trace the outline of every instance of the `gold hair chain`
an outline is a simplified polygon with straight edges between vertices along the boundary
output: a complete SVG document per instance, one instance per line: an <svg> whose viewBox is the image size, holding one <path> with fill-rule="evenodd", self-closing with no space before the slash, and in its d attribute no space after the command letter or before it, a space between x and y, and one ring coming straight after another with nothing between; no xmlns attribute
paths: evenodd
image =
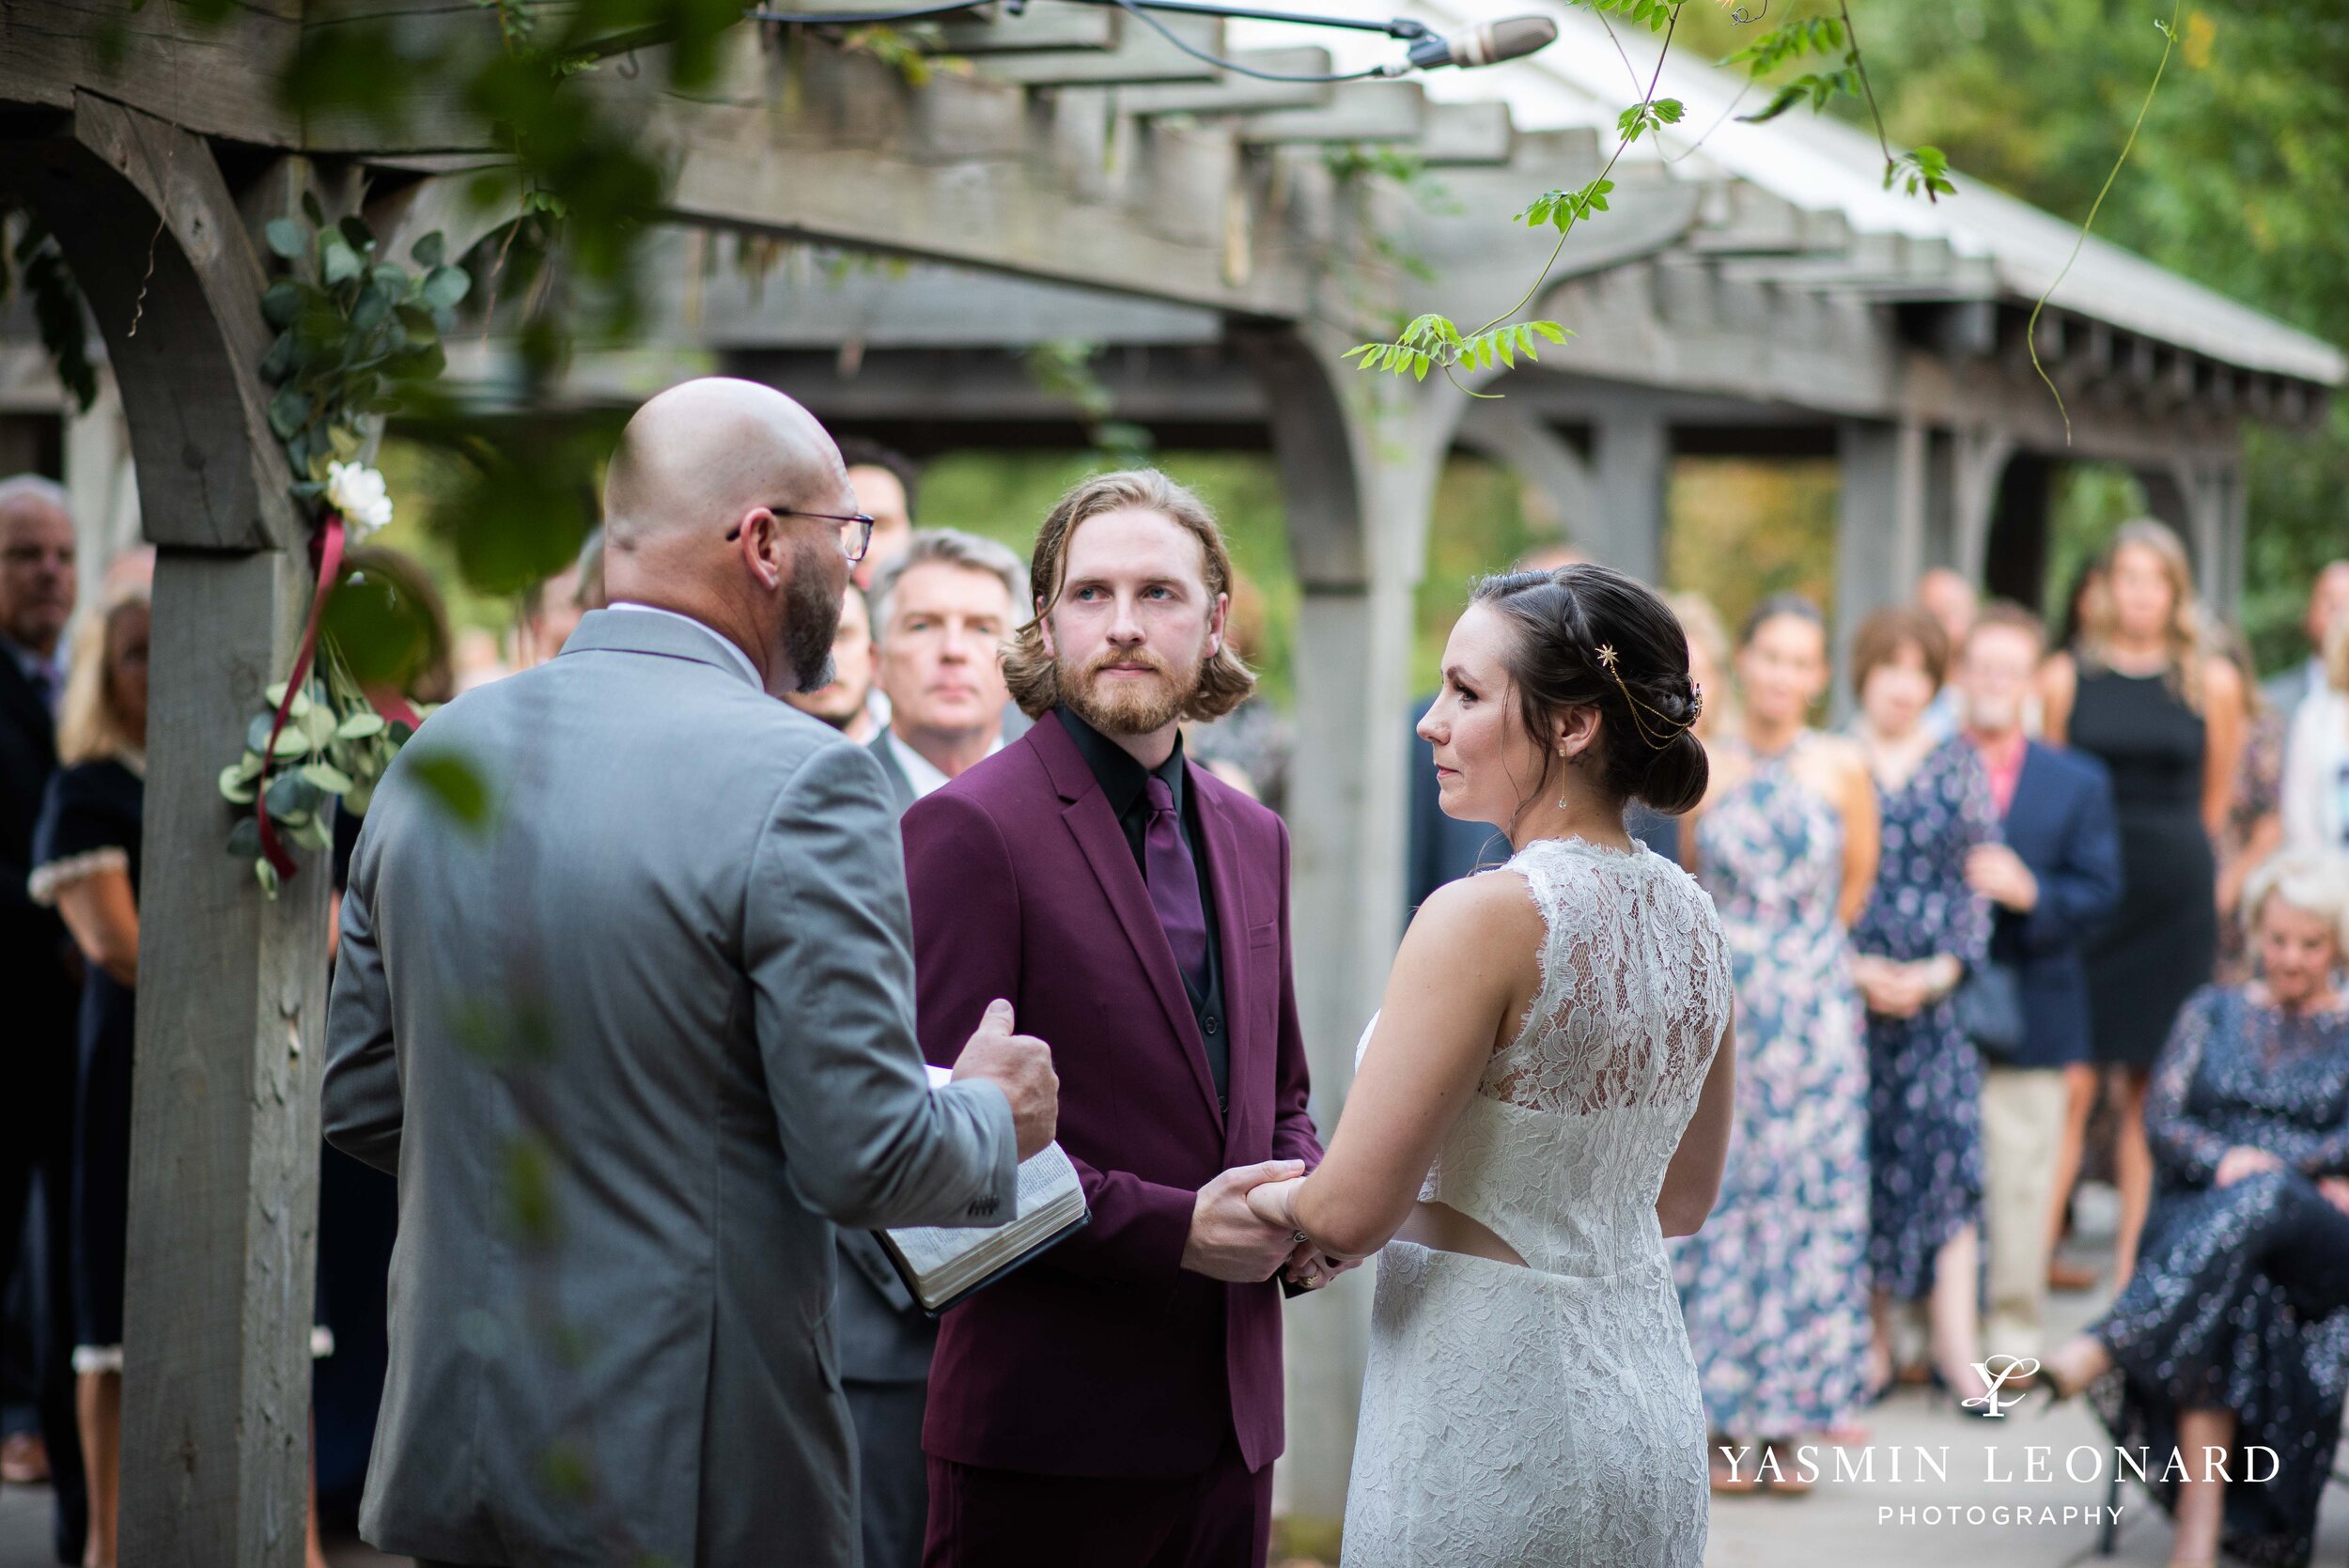
<svg viewBox="0 0 2349 1568"><path fill-rule="evenodd" d="M1693 727L1703 711L1702 687L1690 681L1691 706L1688 721L1674 720L1651 705L1645 704L1632 694L1618 669L1618 656L1611 644L1601 644L1595 651L1597 660L1615 681L1625 697L1635 726L1652 747L1661 749ZM1641 715L1643 710L1656 718L1663 732L1659 735L1651 731Z"/></svg>

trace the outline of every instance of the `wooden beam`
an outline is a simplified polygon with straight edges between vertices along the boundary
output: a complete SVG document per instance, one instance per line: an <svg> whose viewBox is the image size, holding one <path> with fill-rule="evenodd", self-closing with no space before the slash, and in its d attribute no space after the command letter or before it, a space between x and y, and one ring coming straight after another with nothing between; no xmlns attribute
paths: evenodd
<svg viewBox="0 0 2349 1568"><path fill-rule="evenodd" d="M1377 82L1339 84L1324 107L1272 110L1247 116L1241 122L1241 138L1248 143L1261 144L1290 142L1408 142L1417 138L1425 124L1426 109L1423 91L1417 84Z"/></svg>
<svg viewBox="0 0 2349 1568"><path fill-rule="evenodd" d="M1107 17L1115 23L1115 44L1107 50L1046 50L973 55L973 72L980 80L1033 86L1213 82L1219 74L1214 65L1187 51L1148 23L1112 10ZM1154 18L1173 36L1206 54L1221 54L1222 48L1222 23L1217 19L1170 14Z"/></svg>
<svg viewBox="0 0 2349 1568"><path fill-rule="evenodd" d="M1428 104L1424 124L1415 148L1423 163L1432 167L1470 165L1504 165L1511 163L1517 139L1508 104L1501 101Z"/></svg>
<svg viewBox="0 0 2349 1568"><path fill-rule="evenodd" d="M1116 109L1139 117L1174 114L1211 116L1275 109L1319 107L1330 101L1333 85L1326 82L1268 81L1227 71L1210 83L1147 85L1119 91ZM1332 69L1330 53L1317 47L1234 52L1229 58L1256 70L1285 76L1327 75Z"/></svg>
<svg viewBox="0 0 2349 1568"><path fill-rule="evenodd" d="M299 144L303 127L280 106L276 91L279 69L294 49L301 29L302 0L253 0L238 5L221 25L199 23L180 4L96 7L84 0L14 0L0 8L0 108L70 110L78 91L93 91L196 132L286 148ZM101 49L101 35L109 21L119 23L120 56L109 59Z"/></svg>
<svg viewBox="0 0 2349 1568"><path fill-rule="evenodd" d="M273 903L263 899L249 862L224 852L230 818L214 787L219 769L238 757L263 688L282 673L311 581L305 553L281 549L304 536L255 370L270 335L257 312L262 266L205 141L117 102L77 93L60 133L0 155L56 232L103 334L127 412L147 536L162 547L155 580L146 843L125 1292L121 1560L143 1564L296 1568L303 1559L326 878L316 863Z"/></svg>

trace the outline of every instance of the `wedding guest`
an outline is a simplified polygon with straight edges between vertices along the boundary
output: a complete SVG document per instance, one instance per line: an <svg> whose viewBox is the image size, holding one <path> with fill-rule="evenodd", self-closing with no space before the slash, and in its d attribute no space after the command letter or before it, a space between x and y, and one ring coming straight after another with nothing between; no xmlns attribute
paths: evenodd
<svg viewBox="0 0 2349 1568"><path fill-rule="evenodd" d="M1983 762L2003 840L1977 845L1967 857L1968 885L1997 907L1988 964L2012 978L2015 1034L1985 1065L1981 1100L1988 1317L1983 1342L1993 1354L2032 1358L2040 1354L2050 1259L2081 1153L2077 1131L2068 1116L2070 1071L2088 1072L2090 1035L2083 945L2122 897L2120 848L2108 778L2097 760L2030 740L2024 722L2045 641L2039 619L2017 605L1993 602L1980 613L1958 658L1956 683L1966 702L1966 736Z"/></svg>
<svg viewBox="0 0 2349 1568"><path fill-rule="evenodd" d="M121 1425L122 1326L131 1147L132 1042L139 941L138 908L149 632L148 592L135 584L82 624L58 725L59 771L51 781L35 837L29 890L36 901L57 909L86 963L80 1015L70 1247L77 1413L90 1512L86 1568L111 1568L116 1560Z"/></svg>
<svg viewBox="0 0 2349 1568"><path fill-rule="evenodd" d="M1288 722L1261 691L1253 692L1230 713L1211 722L1193 722L1185 728L1185 743L1191 755L1221 778L1279 815L1285 815L1294 737ZM1268 616L1264 595L1248 575L1235 567L1229 629L1234 653L1252 667L1261 667L1268 650Z"/></svg>
<svg viewBox="0 0 2349 1568"><path fill-rule="evenodd" d="M591 533L574 563L533 588L526 596L516 626L514 669L528 668L556 656L587 610L600 607L600 530Z"/></svg>
<svg viewBox="0 0 2349 1568"><path fill-rule="evenodd" d="M1666 602L1685 629L1689 647L1691 678L1703 694L1703 706L1693 733L1710 746L1718 736L1730 734L1739 722L1735 685L1731 676L1733 655L1730 635L1718 609L1703 594L1685 592L1666 596Z"/></svg>
<svg viewBox="0 0 2349 1568"><path fill-rule="evenodd" d="M868 701L875 685L875 663L869 601L865 593L851 582L844 596L840 623L832 647L832 678L814 691L786 693L786 703L828 723L857 743L870 745L881 732L871 712Z"/></svg>
<svg viewBox="0 0 2349 1568"><path fill-rule="evenodd" d="M2245 924L2237 917L2248 875L2283 845L2281 799L2288 716L2274 708L2258 684L2249 645L2238 629L2226 623L2214 623L2211 629L2215 650L2233 665L2245 697L2246 721L2242 753L2223 828L2217 842L2219 946L2214 979L2220 985L2239 985L2252 977L2253 968Z"/></svg>
<svg viewBox="0 0 2349 1568"><path fill-rule="evenodd" d="M872 599L883 632L868 660L891 706L889 726L867 743L890 786L895 815L1002 748L1002 719L1009 699L1000 652L1028 595L1025 568L1005 546L958 531L926 530L915 533L874 582ZM919 1568L927 1519L928 1483L921 1438L937 1325L923 1313L870 1233L842 1230L839 1239L838 1303L842 1377L859 1443L861 1529L867 1568ZM848 600L863 598L851 584Z"/></svg>
<svg viewBox="0 0 2349 1568"><path fill-rule="evenodd" d="M956 1030L1001 997L1052 1042L1063 1088L1058 1139L1081 1178L1093 1218L1033 1265L1002 1279L948 1313L941 1325L924 1436L930 1477L929 1568L1077 1563L1098 1568L1174 1563L1263 1568L1270 1532L1272 1463L1283 1446L1282 1298L1273 1273L1299 1274L1312 1250L1248 1208L1247 1190L1319 1160L1292 978L1288 837L1281 820L1186 756L1180 722L1219 717L1248 693L1254 677L1224 644L1231 560L1212 514L1195 494L1153 469L1093 476L1065 495L1039 529L1031 567L1039 613L1018 632L1007 665L1014 695L1036 723L1021 738L916 804L903 820L922 1035L935 1062Z"/></svg>
<svg viewBox="0 0 2349 1568"><path fill-rule="evenodd" d="M2326 642L2326 681L2304 697L2295 717L2287 744L2282 805L2283 838L2295 849L2349 852L2349 613L2337 618Z"/></svg>
<svg viewBox="0 0 2349 1568"><path fill-rule="evenodd" d="M1892 606L1868 616L1854 634L1849 668L1860 711L1853 732L1875 784L1882 848L1874 890L1852 933L1852 973L1866 1009L1869 1083L1870 1266L1875 1332L1871 1366L1879 1390L1894 1381L1894 1304L1929 1301L1931 1372L1961 1400L1982 1394L1977 1299L1982 1204L1981 1059L1959 1022L1954 999L1959 984L1985 962L1991 931L1989 908L1966 878L1970 853L1999 837L1994 804L1981 760L1963 738L1929 728L1926 713L1945 689L1949 646L1940 622L1921 609Z"/></svg>
<svg viewBox="0 0 2349 1568"><path fill-rule="evenodd" d="M2312 581L2303 624L2309 653L2304 660L2267 680L2262 689L2269 706L2280 715L2288 730L2303 700L2326 687L2326 651L2332 629L2349 620L2349 559L2338 559L2323 565Z"/></svg>
<svg viewBox="0 0 2349 1568"><path fill-rule="evenodd" d="M914 503L920 471L907 456L879 442L849 436L841 441L840 449L850 488L854 490L859 510L876 520L866 554L852 576L857 585L871 593L884 570L907 550L914 531Z"/></svg>
<svg viewBox="0 0 2349 1568"><path fill-rule="evenodd" d="M876 682L890 703L888 727L869 744L890 785L898 814L995 752L1004 744L1003 722L1010 696L1003 670L1003 649L1028 598L1027 576L1016 554L994 541L955 530L926 530L912 535L900 552L873 581Z"/></svg>
<svg viewBox="0 0 2349 1568"><path fill-rule="evenodd" d="M2349 1014L2337 981L2349 947L2349 863L2337 854L2285 852L2253 873L2245 893L2262 975L2242 986L2204 988L2186 1004L2161 1059L2147 1114L2159 1178L2136 1271L2103 1317L2047 1358L2045 1370L2060 1398L2093 1386L2096 1411L2125 1450L2150 1449L2156 1465L2177 1452L2185 1479L2159 1471L2152 1491L2175 1522L2171 1568L2209 1568L2223 1550L2248 1563L2306 1565L2342 1420L2344 1346L2349 1346ZM2273 1454L2266 1476L2244 1465L2258 1449Z"/></svg>
<svg viewBox="0 0 2349 1568"><path fill-rule="evenodd" d="M1962 646L1979 608L1979 598L1972 583L1964 575L1947 567L1929 568L1919 579L1914 595L1915 607L1933 617L1944 632L1945 645L1953 652ZM1930 732L1944 738L1956 734L1963 722L1963 700L1952 686L1945 685L1937 692L1924 721Z"/></svg>
<svg viewBox="0 0 2349 1568"><path fill-rule="evenodd" d="M1726 929L1737 990L1736 1127L1719 1201L1703 1230L1678 1244L1675 1271L1714 1439L1708 1446L1716 1490L1751 1490L1760 1458L1738 1478L1720 1454L1721 1443L1778 1450L1784 1492L1808 1491L1787 1447L1803 1435L1843 1427L1865 1397L1871 1338L1868 1301L1867 1068L1859 1001L1849 977L1849 929L1875 885L1878 854L1876 798L1864 758L1853 742L1809 728L1809 715L1829 683L1827 623L1816 606L1794 595L1765 599L1746 623L1735 657L1741 723L1712 746L1713 786L1685 841Z"/></svg>
<svg viewBox="0 0 2349 1568"><path fill-rule="evenodd" d="M2186 997L2213 975L2217 948L2216 844L2223 832L2240 761L2244 722L2244 686L2231 662L2210 654L2185 547L2166 524L2144 519L2124 524L2102 556L2077 645L2056 654L2041 672L2047 737L2100 758L2110 771L2121 826L2125 891L2124 902L2090 950L2089 970L2094 1056L2114 1093L2118 1126L2115 1161L2122 1203L2114 1262L2116 1284L2127 1280L2151 1192L2152 1166L2142 1117L2151 1067Z"/></svg>
<svg viewBox="0 0 2349 1568"><path fill-rule="evenodd" d="M45 477L21 475L0 481L0 997L5 997L10 1034L8 1092L0 1094L0 1275L39 1259L31 1276L35 1396L54 1489L54 1547L60 1561L78 1561L84 1553L85 1505L70 1362L72 1133L78 984L70 941L54 911L39 905L28 893L34 831L49 782L56 770L55 713L66 681L58 645L76 601L76 537L65 490ZM39 1227L27 1225L35 1191L41 1205ZM36 1228L43 1244L37 1250L24 1239Z"/></svg>

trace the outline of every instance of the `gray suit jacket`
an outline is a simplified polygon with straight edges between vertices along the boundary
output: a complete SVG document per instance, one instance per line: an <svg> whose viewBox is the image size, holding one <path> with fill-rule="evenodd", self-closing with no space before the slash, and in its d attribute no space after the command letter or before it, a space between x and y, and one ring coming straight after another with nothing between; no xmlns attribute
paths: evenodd
<svg viewBox="0 0 2349 1568"><path fill-rule="evenodd" d="M880 767L893 809L893 821L911 806L916 799L912 785L890 746L890 731L885 727L866 746Z"/></svg>
<svg viewBox="0 0 2349 1568"><path fill-rule="evenodd" d="M928 1093L914 1033L907 902L899 840L870 755L753 687L712 633L668 616L611 610L589 614L554 661L464 695L430 718L377 789L352 863L329 1023L324 1126L334 1145L399 1177L399 1234L390 1279L390 1366L363 1509L363 1534L381 1548L428 1559L502 1564L853 1562L857 1535L851 1443L832 1335L833 1225L987 1222L1015 1202L1015 1139L1005 1099L988 1084ZM487 825L469 828L444 804L452 757L488 787Z"/></svg>

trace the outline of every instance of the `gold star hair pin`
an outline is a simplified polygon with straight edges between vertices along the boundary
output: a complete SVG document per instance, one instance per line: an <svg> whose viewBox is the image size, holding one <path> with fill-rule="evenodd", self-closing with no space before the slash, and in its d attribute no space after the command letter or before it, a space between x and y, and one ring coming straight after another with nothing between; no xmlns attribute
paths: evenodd
<svg viewBox="0 0 2349 1568"><path fill-rule="evenodd" d="M1660 749L1692 727L1703 710L1700 689L1691 681L1692 701L1689 718L1686 722L1674 720L1651 705L1644 704L1632 694L1618 669L1619 656L1611 644L1602 644L1595 648L1595 656L1600 664L1615 680L1625 698L1635 726L1651 746ZM1657 721L1662 732L1652 731L1641 715L1643 711Z"/></svg>

